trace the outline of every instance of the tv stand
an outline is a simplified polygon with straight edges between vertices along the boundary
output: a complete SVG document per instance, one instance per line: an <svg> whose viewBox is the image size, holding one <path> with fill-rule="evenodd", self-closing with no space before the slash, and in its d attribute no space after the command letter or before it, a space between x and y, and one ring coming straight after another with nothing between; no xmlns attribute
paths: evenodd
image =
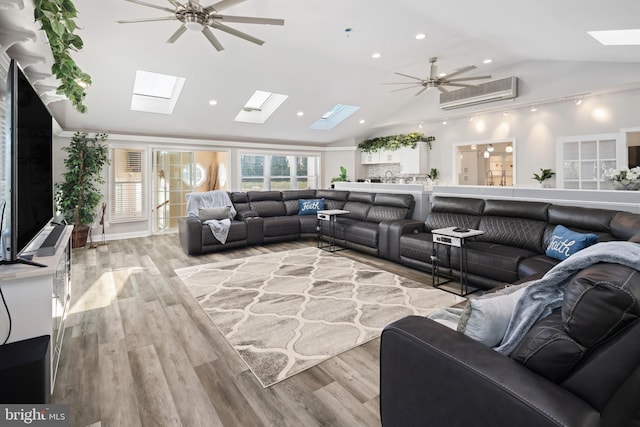
<svg viewBox="0 0 640 427"><path fill-rule="evenodd" d="M17 264L34 266L39 267L46 267L46 265L27 259L23 258L18 258L14 260L0 260L0 265L6 265Z"/></svg>
<svg viewBox="0 0 640 427"><path fill-rule="evenodd" d="M49 355L45 363L51 369L47 369L46 382L52 393L55 382L55 377L60 356L64 334L64 325L71 294L71 237L73 226L65 226L54 254L46 257L34 254L32 260L19 259L14 263L8 263L0 268L0 285L12 318L12 324L10 332L4 307L0 302L0 343L9 336L8 343L16 343L38 337L50 336ZM45 267L34 269L26 265L43 264Z"/></svg>

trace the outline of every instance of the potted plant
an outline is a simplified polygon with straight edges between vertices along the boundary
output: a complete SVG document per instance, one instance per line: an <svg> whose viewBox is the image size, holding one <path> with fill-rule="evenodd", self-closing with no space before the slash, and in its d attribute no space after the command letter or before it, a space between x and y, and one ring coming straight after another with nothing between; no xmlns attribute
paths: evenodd
<svg viewBox="0 0 640 427"><path fill-rule="evenodd" d="M342 166L340 166L340 175L336 177L332 178L331 182L346 182L347 180L347 170Z"/></svg>
<svg viewBox="0 0 640 427"><path fill-rule="evenodd" d="M430 172L427 175L426 173L426 178L430 181L432 185L435 184L437 184L437 180L439 175L439 172L437 168L431 168Z"/></svg>
<svg viewBox="0 0 640 427"><path fill-rule="evenodd" d="M86 133L77 131L73 136L69 146L61 148L68 154L64 162L66 169L63 182L56 183L56 192L55 196L57 208L64 216L67 222L75 225L72 237L72 248L84 247L92 224L96 216L96 208L102 199L102 194L96 185L105 183L102 173L103 167L109 163L108 150L104 142L109 136L104 133L98 133L91 137Z"/></svg>
<svg viewBox="0 0 640 427"><path fill-rule="evenodd" d="M540 187L543 188L545 187L544 181L545 181L553 177L556 174L550 169L546 169L540 168L541 172L540 174L534 173L532 178L538 181Z"/></svg>

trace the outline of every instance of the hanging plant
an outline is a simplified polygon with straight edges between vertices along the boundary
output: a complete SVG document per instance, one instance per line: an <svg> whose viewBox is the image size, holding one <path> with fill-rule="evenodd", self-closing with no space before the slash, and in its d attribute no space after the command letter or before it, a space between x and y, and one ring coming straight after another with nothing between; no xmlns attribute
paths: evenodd
<svg viewBox="0 0 640 427"><path fill-rule="evenodd" d="M76 9L71 0L34 0L34 17L40 24L48 39L54 60L51 71L60 82L56 92L66 96L78 112L85 113L87 109L83 102L86 96L85 87L91 84L91 78L78 67L69 52L82 50L83 44L82 39L74 33L77 28L74 19L77 15Z"/></svg>
<svg viewBox="0 0 640 427"><path fill-rule="evenodd" d="M424 136L423 134L415 132L417 133L404 134L381 137L366 140L360 143L357 147L362 151L368 153L376 152L382 150L395 151L403 147L415 148L420 141L425 142L430 150L432 147L431 142L435 140L435 137L431 136Z"/></svg>

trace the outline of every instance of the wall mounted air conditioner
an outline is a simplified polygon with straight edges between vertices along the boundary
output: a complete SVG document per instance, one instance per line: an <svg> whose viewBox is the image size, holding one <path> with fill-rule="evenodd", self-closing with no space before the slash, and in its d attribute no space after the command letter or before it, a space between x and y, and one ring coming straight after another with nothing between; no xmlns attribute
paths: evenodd
<svg viewBox="0 0 640 427"><path fill-rule="evenodd" d="M509 77L480 84L475 87L465 88L440 94L440 107L445 110L460 108L478 104L503 100L512 99L517 97L517 85L518 81L517 77Z"/></svg>

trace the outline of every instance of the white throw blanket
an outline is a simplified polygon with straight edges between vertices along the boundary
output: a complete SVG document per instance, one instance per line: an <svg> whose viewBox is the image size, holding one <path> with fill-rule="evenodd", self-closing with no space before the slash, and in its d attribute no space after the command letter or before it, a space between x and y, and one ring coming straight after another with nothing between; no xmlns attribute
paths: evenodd
<svg viewBox="0 0 640 427"><path fill-rule="evenodd" d="M499 346L494 348L498 352L507 355L513 351L533 325L540 319L547 316L555 309L561 307L565 288L571 277L582 269L600 262L619 264L640 270L640 244L623 241L612 241L599 243L579 251L555 266L540 279L530 282L517 302L505 334Z"/></svg>
<svg viewBox="0 0 640 427"><path fill-rule="evenodd" d="M186 194L187 206L187 216L192 217L199 218L199 208L216 208L230 206L230 213L233 218L237 213L226 191L217 190L205 192L195 192ZM205 221L202 223L209 226L215 238L223 244L226 242L232 221L229 219L215 220L213 219Z"/></svg>

